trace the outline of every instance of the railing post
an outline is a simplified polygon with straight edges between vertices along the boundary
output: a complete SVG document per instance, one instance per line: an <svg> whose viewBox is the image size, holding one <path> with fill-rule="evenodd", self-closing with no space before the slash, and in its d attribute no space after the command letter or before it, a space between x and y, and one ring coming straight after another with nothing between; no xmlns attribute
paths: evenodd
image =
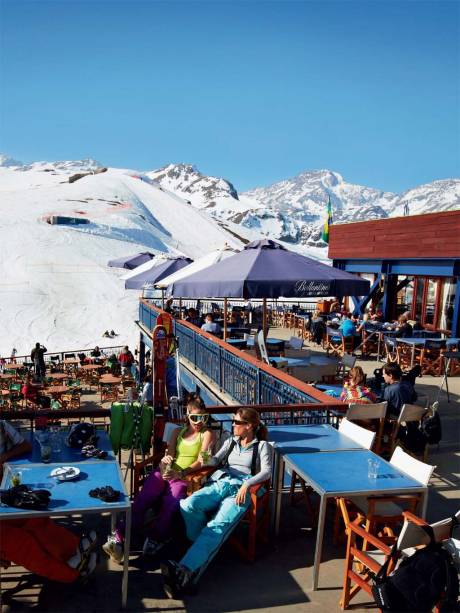
<svg viewBox="0 0 460 613"><path fill-rule="evenodd" d="M218 382L220 391L222 391L224 383L223 363L222 354L222 349L219 345L219 352L218 356L219 362L218 372L219 380Z"/></svg>
<svg viewBox="0 0 460 613"><path fill-rule="evenodd" d="M256 393L255 404L261 404L261 372L259 368L257 369L256 388Z"/></svg>

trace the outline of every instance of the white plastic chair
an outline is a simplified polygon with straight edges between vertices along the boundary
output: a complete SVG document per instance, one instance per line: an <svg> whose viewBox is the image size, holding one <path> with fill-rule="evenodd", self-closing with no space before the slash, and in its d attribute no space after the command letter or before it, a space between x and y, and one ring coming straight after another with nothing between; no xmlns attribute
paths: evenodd
<svg viewBox="0 0 460 613"><path fill-rule="evenodd" d="M302 349L303 345L303 339L299 337L291 336L288 342L288 346L292 349L298 349L298 350Z"/></svg>
<svg viewBox="0 0 460 613"><path fill-rule="evenodd" d="M342 434L353 440L353 441L362 445L364 449L371 449L373 443L376 435L376 433L366 429L350 421L345 417L340 423L338 430Z"/></svg>
<svg viewBox="0 0 460 613"><path fill-rule="evenodd" d="M390 463L402 471L407 475L411 477L425 486L427 486L435 467L419 460L415 458L403 450L401 447L397 446L390 460Z"/></svg>

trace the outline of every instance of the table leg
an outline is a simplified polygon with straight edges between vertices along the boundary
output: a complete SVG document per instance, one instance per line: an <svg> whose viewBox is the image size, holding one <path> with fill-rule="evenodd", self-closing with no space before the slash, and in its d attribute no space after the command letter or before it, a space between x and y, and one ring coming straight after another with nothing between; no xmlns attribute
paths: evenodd
<svg viewBox="0 0 460 613"><path fill-rule="evenodd" d="M415 356L415 344L412 345L411 356L411 370L414 366Z"/></svg>
<svg viewBox="0 0 460 613"><path fill-rule="evenodd" d="M125 609L127 605L128 585L128 578L129 558L130 548L131 526L131 508L126 510L125 517L125 531L124 554L123 570L122 589L122 608Z"/></svg>
<svg viewBox="0 0 460 613"><path fill-rule="evenodd" d="M428 501L428 489L426 489L422 492L421 507L421 518L424 519L426 518L427 507Z"/></svg>
<svg viewBox="0 0 460 613"><path fill-rule="evenodd" d="M313 570L313 581L312 588L315 592L318 588L319 570L321 559L322 548L324 532L325 517L326 513L327 501L327 497L323 494L321 498L318 522L316 542L314 563Z"/></svg>
<svg viewBox="0 0 460 613"><path fill-rule="evenodd" d="M276 453L275 480L275 489L274 493L275 497L275 505L274 522L275 536L278 536L279 532L280 521L281 507L283 484L284 469L285 465L284 461L280 453Z"/></svg>

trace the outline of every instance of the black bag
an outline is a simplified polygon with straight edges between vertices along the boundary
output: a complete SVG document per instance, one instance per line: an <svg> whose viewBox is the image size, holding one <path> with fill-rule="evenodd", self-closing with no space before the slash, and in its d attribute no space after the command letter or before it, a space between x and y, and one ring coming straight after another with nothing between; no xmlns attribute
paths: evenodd
<svg viewBox="0 0 460 613"><path fill-rule="evenodd" d="M435 412L431 415L423 418L420 425L420 429L429 444L439 444L442 438L442 428L441 421L438 411L433 411Z"/></svg>
<svg viewBox="0 0 460 613"><path fill-rule="evenodd" d="M372 592L377 606L383 611L411 611L419 613L430 613L437 603L442 602L441 611L457 611L457 603L459 590L458 575L451 556L439 543L435 543L432 530L428 525L423 527L430 536L431 542L426 547L419 549L412 555L401 562L399 566L391 575L387 576L387 569L390 562L398 554L395 543L389 557L374 578Z"/></svg>
<svg viewBox="0 0 460 613"><path fill-rule="evenodd" d="M422 453L426 447L427 441L427 437L416 422L407 422L405 426L400 426L397 437L406 449L414 453Z"/></svg>

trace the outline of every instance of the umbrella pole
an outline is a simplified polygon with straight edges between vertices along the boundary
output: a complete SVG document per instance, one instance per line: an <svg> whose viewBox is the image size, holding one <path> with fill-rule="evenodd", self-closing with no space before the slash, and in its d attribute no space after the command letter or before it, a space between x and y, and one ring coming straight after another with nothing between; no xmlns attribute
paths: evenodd
<svg viewBox="0 0 460 613"><path fill-rule="evenodd" d="M182 317L182 298L180 298L179 301L179 319L186 319Z"/></svg>
<svg viewBox="0 0 460 613"><path fill-rule="evenodd" d="M264 338L266 338L268 334L267 323L267 305L266 298L264 298L263 301L263 317L262 324L263 328Z"/></svg>
<svg viewBox="0 0 460 613"><path fill-rule="evenodd" d="M228 299L226 298L224 298L224 328L223 339L226 340L227 338L227 307L228 307L227 303Z"/></svg>
<svg viewBox="0 0 460 613"><path fill-rule="evenodd" d="M164 298L164 294L165 290L163 288L162 290L162 309L164 310L165 303Z"/></svg>

